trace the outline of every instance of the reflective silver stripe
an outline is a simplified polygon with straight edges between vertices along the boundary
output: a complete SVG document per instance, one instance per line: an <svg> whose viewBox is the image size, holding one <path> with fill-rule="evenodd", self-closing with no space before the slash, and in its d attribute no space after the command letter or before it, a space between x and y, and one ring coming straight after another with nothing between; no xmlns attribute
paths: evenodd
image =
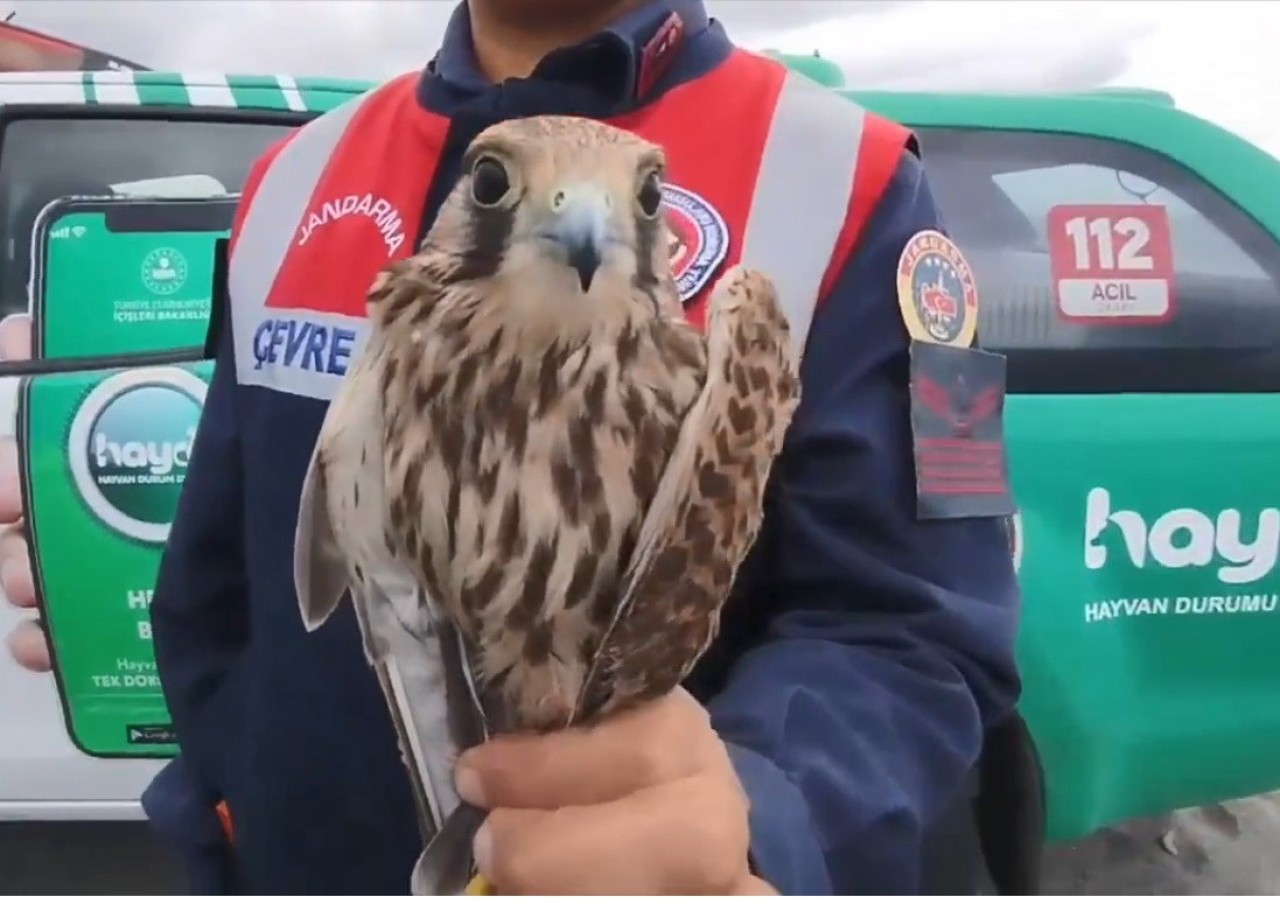
<svg viewBox="0 0 1280 911"><path fill-rule="evenodd" d="M302 127L269 165L245 213L230 264L228 284L238 383L263 386L311 398L330 400L338 387L346 364L364 342L363 320L309 311L265 308L267 297L328 163L355 114L372 93L368 91Z"/></svg>
<svg viewBox="0 0 1280 911"><path fill-rule="evenodd" d="M787 73L765 146L745 234L741 264L767 273L777 285L798 355L803 353L821 285L843 226L856 176L858 156L865 122L865 111L851 101L795 72Z"/></svg>
<svg viewBox="0 0 1280 911"><path fill-rule="evenodd" d="M247 304L246 308L234 311L236 319L247 312L253 314L241 334L238 325L233 325L236 344L237 377L240 384L260 386L295 395L328 401L335 395L348 368L365 343L368 323L366 318L305 309L267 309L259 304Z"/></svg>

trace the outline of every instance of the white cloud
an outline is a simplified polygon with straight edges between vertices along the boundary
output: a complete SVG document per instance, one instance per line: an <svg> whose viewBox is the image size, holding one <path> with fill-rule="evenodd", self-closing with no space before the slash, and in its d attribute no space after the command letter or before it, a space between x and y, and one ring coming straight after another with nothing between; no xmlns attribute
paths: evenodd
<svg viewBox="0 0 1280 911"><path fill-rule="evenodd" d="M284 72L379 78L423 64L435 47L453 5L445 0L301 0L294 2L248 0L17 0L15 23L46 30L158 69L211 70L264 73Z"/></svg>
<svg viewBox="0 0 1280 911"><path fill-rule="evenodd" d="M1130 64L1121 78L1128 83L1161 87L1170 92L1182 108L1224 126L1280 157L1280 64L1275 55L1280 38L1280 3L1220 2L1169 3L1158 6L1165 11L1157 28L1133 48Z"/></svg>
<svg viewBox="0 0 1280 911"><path fill-rule="evenodd" d="M805 52L817 48L845 66L851 84L866 87L914 90L956 89L1018 91L1092 85L1124 69L1134 42L1151 30L1150 17L1139 14L1095 16L1081 15L1090 4L1042 2L1025 3L925 0L891 9L872 19L828 22L789 30L773 40L781 50Z"/></svg>
<svg viewBox="0 0 1280 911"><path fill-rule="evenodd" d="M1271 114L1280 98L1280 68L1273 60L1276 36L1280 36L1280 3L1195 0L1165 3L1113 0L710 0L709 7L742 43L808 53L816 49L845 65L852 85L915 90L1066 90L1106 84L1127 84L1166 89L1186 109L1217 122L1280 155L1280 119ZM381 77L422 65L435 48L454 0L59 0L10 0L19 21L161 68Z"/></svg>
<svg viewBox="0 0 1280 911"><path fill-rule="evenodd" d="M422 65L433 52L456 2L452 0L166 0L14 0L15 22L52 32L157 68L267 72L293 72L378 78ZM719 0L708 7L741 34L752 38L786 26L834 17L859 18L892 7L903 0Z"/></svg>
<svg viewBox="0 0 1280 911"><path fill-rule="evenodd" d="M772 44L783 50L805 52L818 48L844 66L852 85L889 89L1007 91L1072 90L1104 85L1127 85L1162 89L1172 94L1180 107L1233 130L1280 156L1280 120L1273 113L1280 100L1280 68L1273 59L1280 36L1280 3L1191 0L1163 3L1121 0L1043 0L1022 3L985 0L920 0L884 10L879 16L801 26L774 37Z"/></svg>

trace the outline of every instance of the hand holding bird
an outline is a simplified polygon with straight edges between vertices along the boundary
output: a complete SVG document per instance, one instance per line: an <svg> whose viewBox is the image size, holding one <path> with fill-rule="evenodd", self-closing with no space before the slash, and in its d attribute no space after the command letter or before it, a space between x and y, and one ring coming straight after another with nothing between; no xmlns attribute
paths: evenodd
<svg viewBox="0 0 1280 911"><path fill-rule="evenodd" d="M476 838L476 865L498 894L764 894L771 890L748 870L747 803L724 746L710 726L705 710L682 689L594 724L546 734L503 736L461 755L457 771L458 790L464 799L491 812Z"/></svg>

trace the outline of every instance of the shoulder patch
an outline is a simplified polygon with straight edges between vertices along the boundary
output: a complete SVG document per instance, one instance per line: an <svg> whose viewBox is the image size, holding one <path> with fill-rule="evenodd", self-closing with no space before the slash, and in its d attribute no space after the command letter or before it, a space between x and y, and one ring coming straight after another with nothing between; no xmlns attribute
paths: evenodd
<svg viewBox="0 0 1280 911"><path fill-rule="evenodd" d="M909 394L918 519L941 519L1010 516L1015 510L1008 473L1003 424L1006 374L1006 361L1002 355L952 344L913 340L909 349Z"/></svg>
<svg viewBox="0 0 1280 911"><path fill-rule="evenodd" d="M923 230L908 239L898 262L897 281L899 304L908 333L914 340L966 348L972 345L976 336L978 313L978 298L975 278L968 262L954 242L937 230Z"/></svg>
<svg viewBox="0 0 1280 911"><path fill-rule="evenodd" d="M664 204L667 222L671 233L670 252L672 273L675 278L682 303L688 303L703 289L726 258L730 245L728 228L725 219L704 198L693 192L668 183L664 188Z"/></svg>
<svg viewBox="0 0 1280 911"><path fill-rule="evenodd" d="M920 230L908 240L898 261L897 278L899 305L909 336L909 394L918 519L941 519L1012 516L1016 509L1009 482L1003 424L1007 365L1004 356L975 348L978 314L978 295L973 271L956 244L938 230ZM1011 549L1015 547L1012 526L1006 526Z"/></svg>

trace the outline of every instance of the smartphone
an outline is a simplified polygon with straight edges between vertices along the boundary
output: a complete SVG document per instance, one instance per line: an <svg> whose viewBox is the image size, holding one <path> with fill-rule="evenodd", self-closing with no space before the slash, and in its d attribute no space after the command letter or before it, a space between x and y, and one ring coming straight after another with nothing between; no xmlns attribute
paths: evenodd
<svg viewBox="0 0 1280 911"><path fill-rule="evenodd" d="M150 625L150 599L190 454L213 363L200 359L210 318L217 247L225 245L235 207L235 197L208 199L112 198L59 199L44 210L34 230L32 287L33 353L53 369L21 377L16 430L34 577L68 735L81 752L102 758L165 758L177 753L176 739L156 671Z"/></svg>
<svg viewBox="0 0 1280 911"><path fill-rule="evenodd" d="M43 210L34 225L31 288L34 357L45 359L109 359L203 346L209 322L216 242L229 237L238 195L205 198L121 197L73 197L56 200Z"/></svg>

